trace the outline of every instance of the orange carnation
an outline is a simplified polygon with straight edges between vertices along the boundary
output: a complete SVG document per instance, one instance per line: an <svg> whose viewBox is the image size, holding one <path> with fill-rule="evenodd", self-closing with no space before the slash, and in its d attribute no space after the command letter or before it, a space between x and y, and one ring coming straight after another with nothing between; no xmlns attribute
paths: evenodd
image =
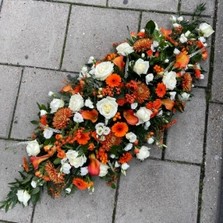
<svg viewBox="0 0 223 223"><path fill-rule="evenodd" d="M79 190L86 190L89 186L89 184L87 182L80 178L74 178L72 182Z"/></svg>
<svg viewBox="0 0 223 223"><path fill-rule="evenodd" d="M90 139L90 132L84 132L83 129L79 129L79 131L78 129L75 135L75 140L81 145L86 145Z"/></svg>
<svg viewBox="0 0 223 223"><path fill-rule="evenodd" d="M117 137L121 137L125 136L125 135L128 131L128 125L124 122L118 122L114 124L111 129L115 136Z"/></svg>
<svg viewBox="0 0 223 223"><path fill-rule="evenodd" d="M166 86L162 83L158 83L156 90L156 93L158 97L163 98L166 93Z"/></svg>
<svg viewBox="0 0 223 223"><path fill-rule="evenodd" d="M71 116L72 116L72 112L71 109L67 108L62 108L58 110L55 115L53 119L53 124L54 128L58 129L62 129L66 127L69 121Z"/></svg>
<svg viewBox="0 0 223 223"><path fill-rule="evenodd" d="M132 154L128 152L126 152L126 153L121 156L123 157L120 157L119 162L119 163L123 164L129 162L132 158Z"/></svg>
<svg viewBox="0 0 223 223"><path fill-rule="evenodd" d="M189 92L191 91L192 85L192 78L190 74L191 73L185 73L183 77L182 86L184 91Z"/></svg>
<svg viewBox="0 0 223 223"><path fill-rule="evenodd" d="M115 73L110 75L105 79L107 80L105 80L107 85L111 87L115 87L119 86L121 82L121 77L117 74Z"/></svg>

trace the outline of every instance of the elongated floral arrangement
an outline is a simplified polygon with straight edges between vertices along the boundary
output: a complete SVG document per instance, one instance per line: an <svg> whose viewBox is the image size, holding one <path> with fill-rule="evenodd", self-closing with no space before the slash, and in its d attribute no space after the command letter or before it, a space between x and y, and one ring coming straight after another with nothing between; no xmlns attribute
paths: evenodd
<svg viewBox="0 0 223 223"><path fill-rule="evenodd" d="M96 176L105 179L113 188L117 179L121 173L125 174L133 157L143 160L150 156L150 144L162 145L162 137L164 130L174 123L172 117L177 110L184 111L185 102L191 97L191 92L194 81L204 78L203 71L200 65L201 59L206 60L208 55L206 39L214 32L211 26L199 19L200 14L205 7L201 4L196 10L193 19L189 21L185 20L182 16L177 18L172 16L172 29L158 28L154 21L149 21L143 30L137 33L131 33L130 38L116 46L115 52L107 54L102 60L95 60L92 56L77 77L68 77L67 83L59 93L50 92L49 96L53 98L48 105L39 105L39 120L33 123L38 125L34 133L33 140L27 143L26 150L29 158L23 158L23 169L20 173L21 178L10 184L10 191L1 207L7 210L19 202L26 206L31 202L35 204L40 198L43 188L46 188L52 197L57 197L64 193L69 194L77 190L94 190L94 180Z"/></svg>

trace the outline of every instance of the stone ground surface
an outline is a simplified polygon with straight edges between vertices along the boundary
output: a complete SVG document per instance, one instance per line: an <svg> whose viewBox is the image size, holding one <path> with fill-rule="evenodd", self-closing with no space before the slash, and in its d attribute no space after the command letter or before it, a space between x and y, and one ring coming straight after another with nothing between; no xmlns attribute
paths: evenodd
<svg viewBox="0 0 223 223"><path fill-rule="evenodd" d="M121 177L117 190L113 190L106 186L103 182L99 182L95 189L95 193L90 196L87 192L77 193L73 196L53 200L46 194L39 204L34 207L23 208L19 205L7 214L0 210L0 222L38 223L42 222L46 223L50 222L81 223L89 222L96 223L202 223L217 223L219 214L222 160L223 132L223 65L222 61L223 43L223 1L215 0L92 0L0 0L0 104L0 148L1 152L0 173L0 200L4 199L8 189L8 183L18 175L17 171L20 167L21 157L25 155L23 146L5 150L5 148L29 137L32 131L29 121L35 119L37 111L36 101L46 103L49 90L56 91L63 86L63 81L67 74L78 72L89 56L93 55L99 58L106 54L111 48L111 43L121 41L128 36L127 25L132 31L136 31L144 26L147 20L153 19L161 26L167 25L169 16L173 14L182 14L188 17L198 3L206 2L207 9L203 17L212 24L216 31L211 40L210 59L204 66L208 72L204 81L194 89L194 98L189 102L185 112L178 115L178 123L167 132L167 149L163 152L153 150L151 158L142 163L135 161L125 177Z"/></svg>

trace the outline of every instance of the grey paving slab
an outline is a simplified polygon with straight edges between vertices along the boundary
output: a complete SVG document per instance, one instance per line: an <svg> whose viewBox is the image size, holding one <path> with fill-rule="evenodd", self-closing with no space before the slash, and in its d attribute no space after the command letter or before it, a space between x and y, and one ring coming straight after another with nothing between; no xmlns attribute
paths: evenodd
<svg viewBox="0 0 223 223"><path fill-rule="evenodd" d="M50 198L46 193L40 204L36 206L33 223L46 222L50 222L53 220L54 223L59 223L63 222L70 223L83 223L87 222L98 223L112 223L112 218L114 203L115 194L115 190L111 188L106 185L105 181L101 180L95 182L95 192L92 194L86 191L78 191L72 195L64 198L54 199Z"/></svg>
<svg viewBox="0 0 223 223"><path fill-rule="evenodd" d="M90 5L97 5L106 6L106 0L61 0L64 2L74 3L78 3ZM52 0L55 1L62 1L60 0Z"/></svg>
<svg viewBox="0 0 223 223"><path fill-rule="evenodd" d="M131 8L136 9L149 10L168 11L176 12L177 10L178 4L178 0L155 0L157 1L149 0L140 1L136 0L109 0L109 6L116 7Z"/></svg>
<svg viewBox="0 0 223 223"><path fill-rule="evenodd" d="M127 28L128 25L131 31L137 31L138 27L139 17L139 12L134 12L130 11L109 9L101 8L95 8L75 6L72 10L69 29L65 51L64 61L62 68L71 71L79 71L82 66L87 62L90 56L94 56L99 59L103 58L107 54L111 51L113 42L120 42L126 39L129 35Z"/></svg>
<svg viewBox="0 0 223 223"><path fill-rule="evenodd" d="M223 34L222 36L223 25L222 20L223 22L223 12L222 14L223 6L223 2L221 1L219 1L218 9L217 24L216 30L215 49L215 55L214 60L215 62L213 76L212 95L212 100L214 101L223 102L223 77L222 73L223 69L223 59L222 55L223 49Z"/></svg>
<svg viewBox="0 0 223 223"><path fill-rule="evenodd" d="M0 137L8 137L8 136L10 129L10 122L11 124L15 104L21 75L22 68L4 66L0 66L0 75L1 79L0 84L0 104L3 106L0 106L0 127L1 125L0 132Z"/></svg>
<svg viewBox="0 0 223 223"><path fill-rule="evenodd" d="M198 194L199 186L199 178L200 168L196 166L192 166L166 162L162 161L157 161L147 160L142 163L138 162L134 164L129 163L131 166L128 171L126 177L121 177L116 213L116 223L133 223L137 222L144 223L171 223L175 222L183 223L196 222Z"/></svg>
<svg viewBox="0 0 223 223"><path fill-rule="evenodd" d="M192 14L197 5L202 4L200 3L205 3L206 9L204 13L202 14L205 15L209 15L213 16L214 14L215 5L215 1L213 0L184 0L182 1L181 2L181 12L191 13Z"/></svg>
<svg viewBox="0 0 223 223"><path fill-rule="evenodd" d="M27 68L25 69L21 85L17 106L13 123L12 132L11 137L19 139L25 139L31 136L33 129L34 131L34 126L30 122L31 120L35 120L39 117L37 115L39 111L37 106L37 102L41 104L45 104L51 100L48 96L48 91L58 92L64 84L63 82L66 78L67 74L66 73L44 70Z"/></svg>
<svg viewBox="0 0 223 223"><path fill-rule="evenodd" d="M189 161L187 162L202 163L203 147L204 132L205 124L205 116L206 108L205 93L203 89L193 89L193 93L194 95L191 99L186 105L184 113L179 113L175 116L177 123L168 130L167 145L166 153L165 158L167 159L174 160Z"/></svg>
<svg viewBox="0 0 223 223"><path fill-rule="evenodd" d="M222 133L223 125L223 105L214 104L210 104L209 111L207 138L206 156L205 175L204 182L202 199L201 220L202 223L211 223L222 222L218 220L220 210L219 203L221 188L222 171L223 159L222 161L223 153L223 137Z"/></svg>
<svg viewBox="0 0 223 223"><path fill-rule="evenodd" d="M21 170L22 156L26 155L25 151L22 147L22 146L11 147L9 146L13 145L19 142L16 142L0 140L1 161L0 164L1 171L0 172L1 185L0 190L0 199L1 201L6 198L6 196L9 191L8 183L13 182L15 177L19 178L18 170ZM6 213L2 210L0 210L0 222L5 222L5 221L26 223L30 223L32 214L32 206L27 207L23 209L22 205L17 205L14 209L10 210ZM9 149L5 149L6 147L10 147Z"/></svg>
<svg viewBox="0 0 223 223"><path fill-rule="evenodd" d="M69 6L64 4L55 4L47 2L35 1L13 1L4 1L1 13L0 26L0 52L1 50L0 58L0 62L7 63L37 66L51 68L57 68L59 67L63 44L68 13Z"/></svg>

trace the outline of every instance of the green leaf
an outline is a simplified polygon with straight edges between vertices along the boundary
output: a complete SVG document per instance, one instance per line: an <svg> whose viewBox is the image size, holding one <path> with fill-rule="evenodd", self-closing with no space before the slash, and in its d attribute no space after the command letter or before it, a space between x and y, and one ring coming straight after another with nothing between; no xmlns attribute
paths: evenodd
<svg viewBox="0 0 223 223"><path fill-rule="evenodd" d="M60 158L57 158L52 162L56 165L60 164L61 160Z"/></svg>
<svg viewBox="0 0 223 223"><path fill-rule="evenodd" d="M39 125L39 121L35 120L34 120L30 121L30 122L35 125Z"/></svg>
<svg viewBox="0 0 223 223"><path fill-rule="evenodd" d="M40 188L38 187L36 187L36 188L32 190L31 194L34 195L40 192Z"/></svg>
<svg viewBox="0 0 223 223"><path fill-rule="evenodd" d="M145 31L147 35L148 34L150 37L152 35L154 31L156 26L154 22L151 20L148 22L147 23L145 27Z"/></svg>

